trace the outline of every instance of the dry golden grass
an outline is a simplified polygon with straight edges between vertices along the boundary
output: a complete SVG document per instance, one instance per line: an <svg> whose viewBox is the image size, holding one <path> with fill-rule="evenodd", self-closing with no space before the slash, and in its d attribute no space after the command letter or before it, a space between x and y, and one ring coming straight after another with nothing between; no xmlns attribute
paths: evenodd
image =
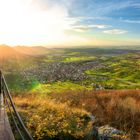
<svg viewBox="0 0 140 140"><path fill-rule="evenodd" d="M109 125L117 128L126 132L126 133L131 135L132 139L138 140L140 135L140 90L111 90L107 91L71 91L63 93L53 93L49 95L45 95L41 96L40 94L23 94L19 96L14 96L14 100L19 110L22 115L22 117L26 119L27 125L32 131L34 135L37 139L43 139L48 138L59 137L60 139L64 139L68 137L74 139L83 139L87 135L88 135L92 128L91 123L89 117L90 113L94 115L96 118L95 126L100 126L108 124Z"/></svg>
<svg viewBox="0 0 140 140"><path fill-rule="evenodd" d="M71 108L66 104L68 103L57 103L53 100L48 97L41 97L41 98L32 94L29 95L23 96L18 96L14 98L14 103L15 101L17 108L18 106L18 110L22 116L22 118L26 120L25 121L27 126L31 131L34 136L35 139L40 140L51 139L55 138L62 139L82 139L87 136L90 132L92 128L92 123L90 119L90 114L84 110L83 110L76 108Z"/></svg>
<svg viewBox="0 0 140 140"><path fill-rule="evenodd" d="M81 91L73 93L73 92L64 93L58 94L54 93L50 96L62 102L66 102L69 101L69 106L74 107L76 107L75 106L79 108L84 109L89 112L96 116L96 125L99 126L108 124L121 130L122 130L131 135L131 137L140 136L140 90L108 90L104 91Z"/></svg>

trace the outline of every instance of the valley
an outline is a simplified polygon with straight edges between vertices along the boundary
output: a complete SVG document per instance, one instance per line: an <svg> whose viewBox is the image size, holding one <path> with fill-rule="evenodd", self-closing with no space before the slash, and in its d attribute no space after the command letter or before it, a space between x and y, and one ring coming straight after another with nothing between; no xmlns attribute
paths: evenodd
<svg viewBox="0 0 140 140"><path fill-rule="evenodd" d="M138 50L125 50L117 49L115 50L103 48L101 49L94 48L76 49L47 49L42 54L42 50L46 49L44 48L41 47L40 52L41 53L37 52L38 48L27 48L21 50L25 50L21 57L15 55L15 58L5 59L1 59L1 67L7 75L7 78L13 78L12 84L17 81L13 79L14 77L18 78L19 83L32 85L31 87L37 84L43 86L46 84L51 84L55 83L55 85L60 82L65 85L67 82L81 86L87 89L98 90L98 88L105 89L140 89L140 76L139 78L140 72L140 55L139 57L140 51ZM11 89L14 90L13 86L11 86ZM20 51L16 47L16 51ZM26 87L24 84L24 90ZM10 87L10 82L9 85ZM19 89L20 91L20 86Z"/></svg>
<svg viewBox="0 0 140 140"><path fill-rule="evenodd" d="M56 138L61 139L69 138L71 140L93 138L90 135L92 131L93 123L91 119L94 115L95 119L94 125L100 128L101 126L108 125L123 131L117 136L122 140L127 140L135 137L139 137L139 121L140 109L139 111L140 103L139 101L140 97L140 50L136 49L123 49L101 48L79 48L75 49L69 48L60 48L50 49L41 47L30 47L32 48L22 47L22 52L19 47L13 48L7 46L5 52L6 54L8 51L7 58L5 53L4 57L0 57L0 66L5 75L6 79L14 100L19 112L35 139L39 139L42 140L47 138L51 140ZM116 140L114 135L110 135ZM5 49L3 46L3 50L1 52Z"/></svg>

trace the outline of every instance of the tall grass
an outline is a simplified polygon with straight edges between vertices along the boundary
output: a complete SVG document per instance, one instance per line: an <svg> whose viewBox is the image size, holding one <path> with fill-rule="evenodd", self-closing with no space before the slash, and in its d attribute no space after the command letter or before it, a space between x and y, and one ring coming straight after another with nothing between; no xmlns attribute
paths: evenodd
<svg viewBox="0 0 140 140"><path fill-rule="evenodd" d="M108 124L119 129L124 131L129 134L130 134L131 137L140 136L140 90L109 90L107 91L82 91L72 92L57 94L55 93L51 94L51 97L64 103L65 102L69 101L69 106L73 107L77 107L81 109L83 109L93 114L96 118L96 125L99 126Z"/></svg>
<svg viewBox="0 0 140 140"><path fill-rule="evenodd" d="M25 120L27 126L31 131L34 136L34 138L38 140L55 139L61 140L62 139L74 140L75 139L85 139L88 135L92 129L92 123L90 119L90 115L87 111L76 108L75 107L71 108L66 104L68 103L58 103L53 100L49 99L49 97L40 98L37 96L31 95L28 95L24 96L19 96L14 98L14 100L17 106L18 106L18 110L22 116Z"/></svg>
<svg viewBox="0 0 140 140"><path fill-rule="evenodd" d="M43 94L42 97L39 93L35 94L24 94L14 97L14 100L22 116L27 123L28 128L32 131L33 134L36 139L55 139L53 138L62 139L85 139L92 129L92 123L89 117L92 113L96 118L95 126L100 126L108 124L109 125L124 131L131 136L132 140L138 140L140 136L140 90L119 90L97 91L87 91L82 90L80 91L70 91L62 93L52 93L48 95Z"/></svg>

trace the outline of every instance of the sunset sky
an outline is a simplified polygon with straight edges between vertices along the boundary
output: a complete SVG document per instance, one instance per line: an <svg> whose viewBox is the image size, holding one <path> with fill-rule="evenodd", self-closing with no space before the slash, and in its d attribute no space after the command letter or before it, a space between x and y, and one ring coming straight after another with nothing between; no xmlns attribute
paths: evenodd
<svg viewBox="0 0 140 140"><path fill-rule="evenodd" d="M0 44L5 44L14 46L17 45L33 45L56 46L89 46L100 45L104 46L109 45L140 45L140 0L0 0Z"/></svg>

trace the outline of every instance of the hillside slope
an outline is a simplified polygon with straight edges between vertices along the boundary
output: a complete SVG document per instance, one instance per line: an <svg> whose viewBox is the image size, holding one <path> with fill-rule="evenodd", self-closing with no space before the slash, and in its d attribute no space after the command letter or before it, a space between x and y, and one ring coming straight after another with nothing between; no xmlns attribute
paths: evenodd
<svg viewBox="0 0 140 140"><path fill-rule="evenodd" d="M24 55L22 54L19 52L18 52L11 47L10 47L6 45L0 45L0 59L5 59L10 58L21 57Z"/></svg>
<svg viewBox="0 0 140 140"><path fill-rule="evenodd" d="M14 51L15 49L18 53L19 52L23 54L35 56L38 55L44 55L50 52L50 49L43 47L39 46L33 47L19 46L15 47L14 46Z"/></svg>

